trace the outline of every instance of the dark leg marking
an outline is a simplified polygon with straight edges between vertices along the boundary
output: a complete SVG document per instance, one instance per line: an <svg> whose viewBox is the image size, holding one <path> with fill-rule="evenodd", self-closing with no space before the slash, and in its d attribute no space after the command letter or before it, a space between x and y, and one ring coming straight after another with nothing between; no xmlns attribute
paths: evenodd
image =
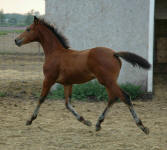
<svg viewBox="0 0 167 150"><path fill-rule="evenodd" d="M33 120L35 120L36 119L41 105L44 101L46 97L47 96L43 97L40 97L39 102L34 111L34 112L31 117L30 120L27 120L26 125L31 125Z"/></svg>
<svg viewBox="0 0 167 150"><path fill-rule="evenodd" d="M136 124L145 134L149 134L149 129L143 125L142 121L139 119L132 105L131 107L130 105L129 109L133 117L136 122Z"/></svg>
<svg viewBox="0 0 167 150"><path fill-rule="evenodd" d="M66 108L71 112L72 112L72 113L76 118L77 120L88 126L91 126L93 124L89 121L84 119L84 117L80 116L73 108L69 102L66 104Z"/></svg>
<svg viewBox="0 0 167 150"><path fill-rule="evenodd" d="M105 108L103 112L99 117L99 118L96 124L96 131L99 131L101 128L101 124L104 120L106 115L108 112L110 108L115 102L116 101L118 100L117 96L116 98L109 100L107 107Z"/></svg>
<svg viewBox="0 0 167 150"><path fill-rule="evenodd" d="M130 111L135 121L137 126L146 134L149 134L149 130L146 126L145 128L141 120L138 118L137 113L136 113L132 103L130 99L130 96L126 93L123 91L122 91L125 97L125 103L127 104Z"/></svg>
<svg viewBox="0 0 167 150"><path fill-rule="evenodd" d="M104 120L106 115L109 110L109 106L108 105L100 116L96 124L96 131L99 131L101 128L101 124Z"/></svg>

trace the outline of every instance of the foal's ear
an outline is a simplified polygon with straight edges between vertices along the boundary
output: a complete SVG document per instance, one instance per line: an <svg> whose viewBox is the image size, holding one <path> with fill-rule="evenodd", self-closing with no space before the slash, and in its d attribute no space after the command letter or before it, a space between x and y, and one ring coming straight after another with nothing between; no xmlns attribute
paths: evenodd
<svg viewBox="0 0 167 150"><path fill-rule="evenodd" d="M38 24L39 20L35 15L34 17L34 23L37 24Z"/></svg>

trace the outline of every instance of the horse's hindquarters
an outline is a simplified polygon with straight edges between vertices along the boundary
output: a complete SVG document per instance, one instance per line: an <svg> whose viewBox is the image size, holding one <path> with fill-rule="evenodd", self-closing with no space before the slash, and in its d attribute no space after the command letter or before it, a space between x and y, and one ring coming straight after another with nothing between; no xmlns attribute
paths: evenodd
<svg viewBox="0 0 167 150"><path fill-rule="evenodd" d="M89 67L93 74L94 74L101 84L106 84L106 82L116 82L117 78L118 78L121 67L121 63L120 59L114 56L114 51L111 50L111 49L100 47L92 49L91 48L90 53L88 59L88 63Z"/></svg>

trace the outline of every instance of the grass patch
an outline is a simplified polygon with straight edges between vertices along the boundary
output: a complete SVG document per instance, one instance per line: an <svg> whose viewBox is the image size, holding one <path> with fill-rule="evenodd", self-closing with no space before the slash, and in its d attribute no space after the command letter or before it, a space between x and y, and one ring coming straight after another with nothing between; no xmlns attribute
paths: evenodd
<svg viewBox="0 0 167 150"><path fill-rule="evenodd" d="M1 92L0 90L0 97L4 97L8 95L4 92Z"/></svg>
<svg viewBox="0 0 167 150"><path fill-rule="evenodd" d="M25 30L2 30L4 31L0 31L0 36L6 35L10 33L21 33Z"/></svg>
<svg viewBox="0 0 167 150"><path fill-rule="evenodd" d="M104 86L103 86L96 81L92 81L94 82L88 82L84 84L74 85L73 87L72 98L76 100L89 100L100 101L104 101L108 99L108 96ZM130 95L132 100L136 99L144 93L142 89L141 90L141 86L137 86L130 83L128 83L120 85L121 88ZM53 91L49 94L48 98L51 99L64 99L64 90L62 85L58 85L55 91Z"/></svg>
<svg viewBox="0 0 167 150"><path fill-rule="evenodd" d="M144 92L141 87L142 86L138 86L130 83L125 83L127 84L122 84L120 87L131 96L132 101L133 100L138 98L144 94Z"/></svg>

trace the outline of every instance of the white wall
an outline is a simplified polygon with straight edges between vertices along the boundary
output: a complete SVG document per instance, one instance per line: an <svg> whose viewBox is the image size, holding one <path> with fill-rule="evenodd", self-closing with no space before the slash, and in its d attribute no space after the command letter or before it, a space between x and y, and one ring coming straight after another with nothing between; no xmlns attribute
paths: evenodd
<svg viewBox="0 0 167 150"><path fill-rule="evenodd" d="M86 49L98 46L103 46L111 48L117 51L128 51L133 52L142 56L147 59L148 59L149 22L149 0L86 0L46 0L46 19L55 24L66 36L70 42L71 48L79 50ZM140 85L142 85L145 90L147 89L148 72L142 69L134 68L129 64L123 61L123 65L120 76L119 81L120 83L131 82Z"/></svg>

